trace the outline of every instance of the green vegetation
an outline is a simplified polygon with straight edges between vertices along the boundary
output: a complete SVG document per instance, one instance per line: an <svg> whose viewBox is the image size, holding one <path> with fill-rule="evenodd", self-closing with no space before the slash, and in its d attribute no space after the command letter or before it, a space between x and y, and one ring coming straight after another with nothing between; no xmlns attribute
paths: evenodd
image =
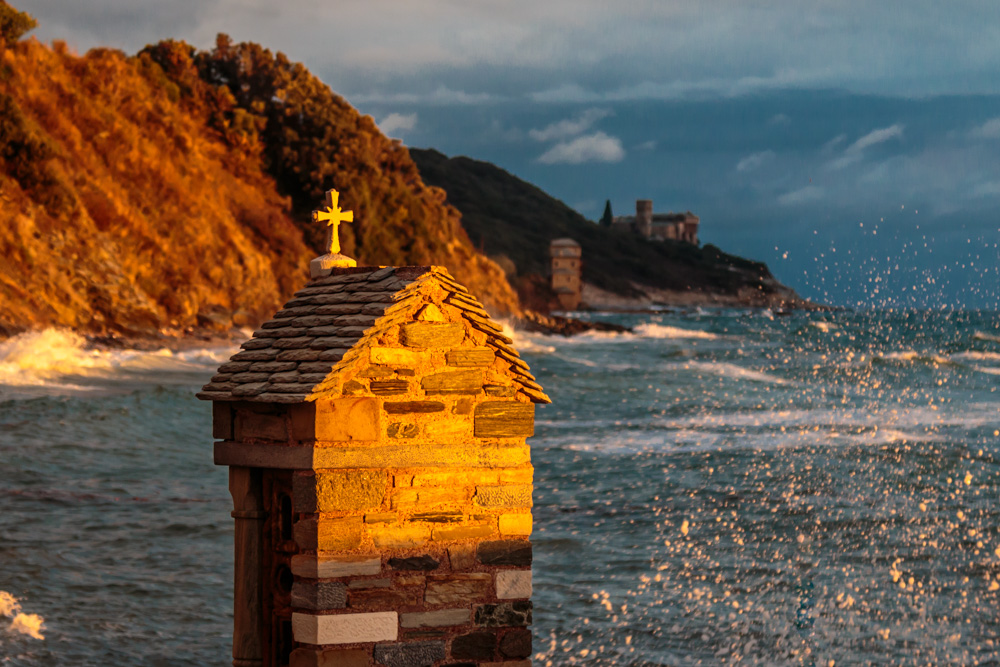
<svg viewBox="0 0 1000 667"><path fill-rule="evenodd" d="M462 212L463 223L473 242L492 256L508 256L517 268L521 287L528 281L538 284L537 276L545 276L549 267L548 248L551 239L569 237L580 243L583 253L583 278L590 284L623 295L637 295L636 285L684 291L697 291L734 295L745 289L771 291L775 283L766 265L727 254L712 245L700 247L673 241L653 242L594 223L534 186L491 164L462 157L448 158L437 151L410 149L425 182L446 189L448 200Z"/></svg>

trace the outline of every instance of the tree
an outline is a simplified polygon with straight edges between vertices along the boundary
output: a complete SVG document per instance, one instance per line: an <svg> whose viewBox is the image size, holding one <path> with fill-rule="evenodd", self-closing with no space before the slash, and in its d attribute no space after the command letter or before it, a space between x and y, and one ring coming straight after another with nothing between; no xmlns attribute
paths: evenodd
<svg viewBox="0 0 1000 667"><path fill-rule="evenodd" d="M610 200L606 200L606 204L604 210L604 212L600 220L600 224L605 227L609 227L612 226L613 220L612 210Z"/></svg>
<svg viewBox="0 0 1000 667"><path fill-rule="evenodd" d="M37 26L37 21L29 14L18 10L4 1L0 0L0 41L3 45L8 47L13 45L23 36Z"/></svg>

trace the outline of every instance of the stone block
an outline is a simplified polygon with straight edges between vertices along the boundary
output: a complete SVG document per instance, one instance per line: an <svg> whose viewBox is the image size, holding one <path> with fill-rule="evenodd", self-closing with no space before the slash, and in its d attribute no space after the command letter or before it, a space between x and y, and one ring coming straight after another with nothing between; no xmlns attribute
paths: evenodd
<svg viewBox="0 0 1000 667"><path fill-rule="evenodd" d="M371 649L316 649L298 648L291 652L289 667L369 667L372 653Z"/></svg>
<svg viewBox="0 0 1000 667"><path fill-rule="evenodd" d="M420 321L439 322L446 322L447 320L440 308L435 303L429 303L421 308L416 315L416 319Z"/></svg>
<svg viewBox="0 0 1000 667"><path fill-rule="evenodd" d="M421 524L387 525L377 525L370 525L370 533L375 546L380 549L405 549L418 547L427 543L431 536L431 530L429 526Z"/></svg>
<svg viewBox="0 0 1000 667"><path fill-rule="evenodd" d="M532 532L532 514L521 513L519 514L504 514L499 517L498 524L500 535L525 536L530 536Z"/></svg>
<svg viewBox="0 0 1000 667"><path fill-rule="evenodd" d="M532 485L513 485L477 486L475 495L473 499L477 506L488 508L530 508L532 504Z"/></svg>
<svg viewBox="0 0 1000 667"><path fill-rule="evenodd" d="M327 610L345 608L347 600L346 586L339 582L315 581L295 581L292 586L291 597L291 606L311 610Z"/></svg>
<svg viewBox="0 0 1000 667"><path fill-rule="evenodd" d="M412 487L429 487L452 486L458 484L466 486L486 485L497 483L499 474L497 470L483 469L470 469L466 470L454 470L419 472L412 475Z"/></svg>
<svg viewBox="0 0 1000 667"><path fill-rule="evenodd" d="M394 578L396 583L400 586L417 586L424 587L426 580L426 576L423 574L417 574L404 571L401 573L397 573Z"/></svg>
<svg viewBox="0 0 1000 667"><path fill-rule="evenodd" d="M469 419L463 419L453 418L427 423L424 427L424 433L425 437L436 442L453 442L457 441L468 442L472 435L472 421Z"/></svg>
<svg viewBox="0 0 1000 667"><path fill-rule="evenodd" d="M390 395L405 394L410 391L410 385L409 381L400 379L389 379L385 380L374 380L369 383L370 392L378 396L385 396Z"/></svg>
<svg viewBox="0 0 1000 667"><path fill-rule="evenodd" d="M481 542L477 547L477 560L484 565L500 566L530 567L532 560L532 547L530 542L526 540L498 540L494 541Z"/></svg>
<svg viewBox="0 0 1000 667"><path fill-rule="evenodd" d="M372 347L369 352L371 363L392 366L416 366L420 364L426 356L425 354L412 350L393 348Z"/></svg>
<svg viewBox="0 0 1000 667"><path fill-rule="evenodd" d="M334 551L346 551L357 548L361 544L362 532L362 516L353 517L319 518L312 517L301 519L295 523L293 531L296 544L303 550Z"/></svg>
<svg viewBox="0 0 1000 667"><path fill-rule="evenodd" d="M476 443L424 444L414 446L408 443L387 445L355 447L313 447L311 466L318 469L333 468L401 468L419 467L466 468L473 467L496 468L520 466L530 461L530 449L524 441L507 444ZM235 456L238 452L227 451L228 460L238 460ZM282 450L291 448L282 446Z"/></svg>
<svg viewBox="0 0 1000 667"><path fill-rule="evenodd" d="M471 622L471 611L467 608L462 609L447 609L431 611L404 613L400 614L400 624L402 628L413 628L446 627L464 625Z"/></svg>
<svg viewBox="0 0 1000 667"><path fill-rule="evenodd" d="M329 442L352 441L371 441L378 440L382 434L380 402L378 399L364 397L360 398L341 398L316 402L315 425L315 440Z"/></svg>
<svg viewBox="0 0 1000 667"><path fill-rule="evenodd" d="M506 469L499 472L499 482L505 484L532 484L533 480L533 466L530 464L516 468Z"/></svg>
<svg viewBox="0 0 1000 667"><path fill-rule="evenodd" d="M485 394L490 397L507 398L515 396L517 390L515 386L509 385L488 384L483 386Z"/></svg>
<svg viewBox="0 0 1000 667"><path fill-rule="evenodd" d="M476 544L459 544L448 547L449 558L452 569L458 571L472 569L476 563Z"/></svg>
<svg viewBox="0 0 1000 667"><path fill-rule="evenodd" d="M389 438L408 439L416 437L419 433L420 429L418 425L413 423L399 422L392 422L387 429L387 435Z"/></svg>
<svg viewBox="0 0 1000 667"><path fill-rule="evenodd" d="M305 578L332 578L358 576L371 576L380 574L382 566L381 558L378 554L368 555L319 556L318 555L294 555L291 560L291 569L294 575Z"/></svg>
<svg viewBox="0 0 1000 667"><path fill-rule="evenodd" d="M517 599L529 599L532 594L532 574L531 570L500 570L495 573L496 589L497 598L502 600Z"/></svg>
<svg viewBox="0 0 1000 667"><path fill-rule="evenodd" d="M448 366L461 367L488 367L495 361L495 353L490 347L477 347L475 348L469 348L450 350L446 353L446 363Z"/></svg>
<svg viewBox="0 0 1000 667"><path fill-rule="evenodd" d="M413 587L394 589L357 589L348 591L348 598L349 606L353 609L370 609L374 610L397 609L404 607L419 605L421 598L421 589Z"/></svg>
<svg viewBox="0 0 1000 667"><path fill-rule="evenodd" d="M425 376L421 381L421 385L427 394L477 394L482 391L483 379L481 370L474 369L470 370L445 371Z"/></svg>
<svg viewBox="0 0 1000 667"><path fill-rule="evenodd" d="M395 523L398 519L398 515L393 512L384 512L380 513L369 513L364 515L364 522L367 524L382 523Z"/></svg>
<svg viewBox="0 0 1000 667"><path fill-rule="evenodd" d="M504 657L516 659L521 658L529 658L532 652L532 634L530 630L517 628L509 631L501 638L499 646L500 652Z"/></svg>
<svg viewBox="0 0 1000 667"><path fill-rule="evenodd" d="M436 662L444 659L446 655L444 641L419 641L417 642L403 642L391 644L377 644L374 648L374 661L387 667L431 667Z"/></svg>
<svg viewBox="0 0 1000 667"><path fill-rule="evenodd" d="M493 583L490 573L471 573L465 574L455 573L455 574L432 576L428 579L424 596L424 601L429 605L453 605L468 604L488 597Z"/></svg>
<svg viewBox="0 0 1000 667"><path fill-rule="evenodd" d="M410 516L410 521L414 521L432 523L458 523L462 521L464 515L459 511L439 511L437 512L431 512L415 513Z"/></svg>
<svg viewBox="0 0 1000 667"><path fill-rule="evenodd" d="M280 414L262 414L239 409L235 416L234 431L236 440L244 441L251 440L269 440L283 442L288 442L289 434L285 416Z"/></svg>
<svg viewBox="0 0 1000 667"><path fill-rule="evenodd" d="M432 539L435 541L455 541L471 539L483 539L495 535L495 528L493 524L481 524L475 525L440 527L433 528Z"/></svg>
<svg viewBox="0 0 1000 667"><path fill-rule="evenodd" d="M398 628L398 614L394 611L322 615L293 612L292 617L293 637L295 641L312 645L343 644L388 641L393 641L397 638Z"/></svg>
<svg viewBox="0 0 1000 667"><path fill-rule="evenodd" d="M474 417L474 437L529 437L533 435L534 413L534 404L511 401L485 401L476 406Z"/></svg>
<svg viewBox="0 0 1000 667"><path fill-rule="evenodd" d="M223 440L232 440L234 436L233 409L231 402L225 401L214 401L212 405L213 415L213 438Z"/></svg>
<svg viewBox="0 0 1000 667"><path fill-rule="evenodd" d="M400 329L400 340L406 347L425 348L454 347L460 344L466 335L461 324L451 323L415 322L402 325Z"/></svg>
<svg viewBox="0 0 1000 667"><path fill-rule="evenodd" d="M317 510L301 509L296 504L296 510L304 512L317 511L321 512L358 511L377 508L381 506L390 482L385 472L371 469L350 470L323 472L318 471L315 475L315 489Z"/></svg>
<svg viewBox="0 0 1000 667"><path fill-rule="evenodd" d="M384 366L370 366L358 373L356 377L365 378L386 378L394 374L394 372L392 368ZM300 372L306 372L302 370L300 365Z"/></svg>
<svg viewBox="0 0 1000 667"><path fill-rule="evenodd" d="M352 590L367 589L383 589L391 587L391 580L387 578L380 578L378 579L356 579L348 582L347 587Z"/></svg>
<svg viewBox="0 0 1000 667"><path fill-rule="evenodd" d="M473 399L468 397L464 397L457 400L453 408L453 414L458 415L467 415L471 414L473 403Z"/></svg>
<svg viewBox="0 0 1000 667"><path fill-rule="evenodd" d="M532 624L532 604L530 600L479 605L475 609L475 625L489 627L523 626Z"/></svg>
<svg viewBox="0 0 1000 667"><path fill-rule="evenodd" d="M463 505L467 503L469 498L469 490L465 487L418 487L396 488L392 490L391 499L391 509L409 511L420 509L425 510L435 509L448 505Z"/></svg>
<svg viewBox="0 0 1000 667"><path fill-rule="evenodd" d="M437 569L441 565L439 561L429 554L407 557L394 557L389 559L388 563L391 568L395 570L412 571L429 571Z"/></svg>
<svg viewBox="0 0 1000 667"><path fill-rule="evenodd" d="M441 412L445 411L445 404L439 401L402 401L398 402L386 401L383 407L388 414L423 414Z"/></svg>
<svg viewBox="0 0 1000 667"><path fill-rule="evenodd" d="M497 638L494 632L488 631L477 631L467 634L458 636L453 639L451 647L451 658L456 659L466 659L480 661L494 658L497 645Z"/></svg>
<svg viewBox="0 0 1000 667"><path fill-rule="evenodd" d="M531 631L526 628L516 628L507 632L500 640L500 655L506 658L526 658L531 657Z"/></svg>

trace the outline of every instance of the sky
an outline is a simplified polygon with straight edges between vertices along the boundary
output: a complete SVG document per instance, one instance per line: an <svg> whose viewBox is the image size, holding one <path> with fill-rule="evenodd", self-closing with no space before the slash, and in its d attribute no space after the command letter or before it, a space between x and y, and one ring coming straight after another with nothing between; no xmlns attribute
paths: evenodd
<svg viewBox="0 0 1000 667"><path fill-rule="evenodd" d="M632 213L636 198L653 199L655 211L693 211L701 217L701 240L768 263L776 277L808 297L844 306L1000 307L1000 4L992 0L810 0L544 0L408 0L171 0L14 0L40 21L34 35L43 41L62 39L81 54L93 46L111 46L132 53L159 39L176 38L209 49L220 31L239 41L254 41L302 62L361 112L372 115L385 133L413 146L489 161L538 186L591 219L599 218L608 199L616 215Z"/></svg>

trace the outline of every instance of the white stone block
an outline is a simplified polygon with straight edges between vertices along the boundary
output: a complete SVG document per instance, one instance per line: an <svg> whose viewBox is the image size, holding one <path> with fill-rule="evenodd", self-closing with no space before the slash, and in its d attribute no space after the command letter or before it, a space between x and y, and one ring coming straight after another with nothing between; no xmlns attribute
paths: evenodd
<svg viewBox="0 0 1000 667"><path fill-rule="evenodd" d="M292 613L292 622L293 636L295 641L316 645L322 645L388 641L396 641L398 632L398 617L396 612L376 612L368 613L321 615Z"/></svg>
<svg viewBox="0 0 1000 667"><path fill-rule="evenodd" d="M380 574L382 565L380 556L342 556L326 557L311 555L297 555L292 557L291 570L297 576L307 578L331 578L353 576L367 576Z"/></svg>
<svg viewBox="0 0 1000 667"><path fill-rule="evenodd" d="M427 612L402 613L400 617L400 625L405 628L440 627L463 625L471 622L471 613L469 609L447 609Z"/></svg>
<svg viewBox="0 0 1000 667"><path fill-rule="evenodd" d="M498 599L526 599L531 597L532 593L532 574L531 570L502 570L496 572L496 590Z"/></svg>

